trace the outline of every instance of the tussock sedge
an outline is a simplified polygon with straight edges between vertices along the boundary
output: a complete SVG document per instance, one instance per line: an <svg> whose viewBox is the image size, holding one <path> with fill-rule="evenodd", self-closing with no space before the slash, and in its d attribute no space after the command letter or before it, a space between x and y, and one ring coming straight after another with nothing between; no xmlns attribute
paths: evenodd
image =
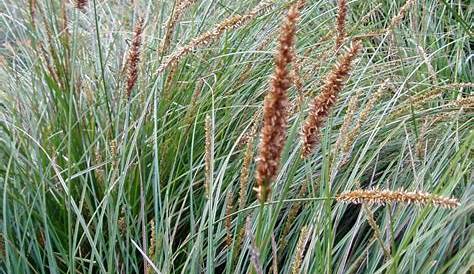
<svg viewBox="0 0 474 274"><path fill-rule="evenodd" d="M247 193L250 174L250 167L254 154L254 140L256 137L257 132L259 123L257 121L258 118L260 118L260 112L256 112L253 123L254 123L248 134L248 137L246 141L246 146L244 151L241 170L239 178L240 185L239 196L239 200L238 202L240 211L244 209L247 201Z"/></svg>
<svg viewBox="0 0 474 274"><path fill-rule="evenodd" d="M407 0L389 1L302 1L160 0L108 1L90 0L0 1L0 226L0 273L207 273L470 273L472 266L472 211L474 199L472 151L474 142L474 112L472 70L472 9L466 1Z"/></svg>
<svg viewBox="0 0 474 274"><path fill-rule="evenodd" d="M345 162L348 160L350 148L354 144L355 140L359 135L361 130L362 125L366 122L369 116L375 105L380 99L387 90L390 83L390 79L386 79L380 86L375 93L371 95L369 99L360 113L358 118L353 127L348 131L349 121L346 122L346 117L341 128L341 132L339 138L341 138L341 142L342 146L341 151ZM352 102L353 106L350 101L348 108L346 116L349 115L347 119L350 120L349 117L353 116L353 114L356 102Z"/></svg>

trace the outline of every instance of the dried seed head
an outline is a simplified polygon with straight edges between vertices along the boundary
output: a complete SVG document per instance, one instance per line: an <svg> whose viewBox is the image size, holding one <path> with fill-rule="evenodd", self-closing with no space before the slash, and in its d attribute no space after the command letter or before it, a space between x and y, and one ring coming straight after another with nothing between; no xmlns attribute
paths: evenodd
<svg viewBox="0 0 474 274"><path fill-rule="evenodd" d="M254 117L254 123L249 133L249 136L244 154L240 176L240 180L239 203L239 210L242 210L245 206L247 195L247 187L249 179L250 170L250 166L252 158L254 154L254 141L255 137L259 124L256 119L260 117L260 112L257 112Z"/></svg>
<svg viewBox="0 0 474 274"><path fill-rule="evenodd" d="M153 261L155 256L156 242L155 224L154 220L151 220L150 223L150 246L148 252L148 257ZM150 274L154 273L154 271L152 267L151 267L149 263L147 263L146 266L146 274Z"/></svg>
<svg viewBox="0 0 474 274"><path fill-rule="evenodd" d="M377 240L381 246L384 253L384 255L387 259L390 258L390 253L384 243L381 237L381 233L379 227L376 222L374 218L374 216L372 212L365 203L362 207L364 211L367 218L367 220L370 226L373 230L374 232L374 236Z"/></svg>
<svg viewBox="0 0 474 274"><path fill-rule="evenodd" d="M338 0L338 12L336 22L336 27L337 33L335 45L335 49L336 51L340 48L344 41L346 35L345 31L345 27L347 11L347 5L346 0Z"/></svg>
<svg viewBox="0 0 474 274"><path fill-rule="evenodd" d="M335 147L335 151L337 154L337 152L340 148L340 147L348 137L349 128L354 117L356 111L358 107L358 102L360 95L360 90L359 90L350 98L346 112L344 116L343 124L342 125L339 132L339 136L336 142Z"/></svg>
<svg viewBox="0 0 474 274"><path fill-rule="evenodd" d="M444 107L448 108L452 108L454 107L462 109L474 109L474 96L471 96L467 97L461 98L449 103Z"/></svg>
<svg viewBox="0 0 474 274"><path fill-rule="evenodd" d="M119 233L123 236L126 232L127 226L126 221L124 216L123 216L119 218L117 222L118 226Z"/></svg>
<svg viewBox="0 0 474 274"><path fill-rule="evenodd" d="M299 57L300 56L295 56L295 60L293 64L292 69L290 73L291 78L297 92L297 98L295 107L292 111L300 111L304 101L304 97L303 82L301 75L301 70L303 63L303 58Z"/></svg>
<svg viewBox="0 0 474 274"><path fill-rule="evenodd" d="M29 12L31 19L31 23L34 30L36 27L36 21L35 17L36 13L36 0L30 0L28 1L29 5Z"/></svg>
<svg viewBox="0 0 474 274"><path fill-rule="evenodd" d="M270 1L263 1L248 13L243 15L236 15L226 19L217 25L211 30L202 34L198 37L194 38L186 45L179 48L174 52L166 58L157 70L158 74L162 72L171 65L175 64L182 58L187 55L200 46L206 45L220 37L225 31L237 28L247 23L258 16L260 14L266 11L272 4Z"/></svg>
<svg viewBox="0 0 474 274"><path fill-rule="evenodd" d="M154 220L151 220L150 223L150 243L149 254L149 258L153 258L155 253L156 241L155 223Z"/></svg>
<svg viewBox="0 0 474 274"><path fill-rule="evenodd" d="M372 189L373 190L357 190L340 194L335 197L338 202L343 202L357 204L380 204L384 205L388 203L413 203L419 205L432 205L447 208L454 208L460 205L459 201L454 198L448 198L439 196L429 193L417 191L415 192Z"/></svg>
<svg viewBox="0 0 474 274"><path fill-rule="evenodd" d="M88 0L75 0L75 7L80 10L85 10L88 4Z"/></svg>
<svg viewBox="0 0 474 274"><path fill-rule="evenodd" d="M301 230L299 237L298 244L297 242L296 248L295 255L292 268L292 274L296 274L300 273L301 267L302 262L304 257L303 257L306 245L310 235L311 231L307 226L304 226Z"/></svg>
<svg viewBox="0 0 474 274"><path fill-rule="evenodd" d="M426 152L425 147L426 141L426 137L428 130L431 125L432 121L427 117L425 117L424 121L421 128L418 136L418 140L415 146L415 152L418 159L423 159L425 155Z"/></svg>
<svg viewBox="0 0 474 274"><path fill-rule="evenodd" d="M337 97L343 87L345 81L349 74L353 60L355 59L362 46L360 42L356 41L345 55L341 57L339 61L329 74L326 79L321 89L321 93L316 97L310 107L310 111L307 119L302 128L302 132L301 134L303 143L302 152L302 157L307 158L312 152L319 141L320 130L324 122L328 116L331 109L336 102Z"/></svg>
<svg viewBox="0 0 474 274"><path fill-rule="evenodd" d="M412 109L416 109L422 105L436 98L442 94L444 90L457 89L474 88L474 83L467 82L465 83L457 83L449 84L442 86L438 86L434 88L430 91L419 94L413 95L408 98L408 102L404 104L390 115L393 117L399 116L406 113Z"/></svg>
<svg viewBox="0 0 474 274"><path fill-rule="evenodd" d="M206 197L209 199L209 198L212 193L210 193L211 189L212 180L213 172L212 160L213 156L213 141L212 137L213 131L213 127L211 117L207 114L205 121L205 173L206 177L204 185Z"/></svg>
<svg viewBox="0 0 474 274"><path fill-rule="evenodd" d="M129 53L127 62L128 66L128 77L126 90L127 98L130 98L131 92L137 80L138 76L138 64L140 60L140 49L142 41L143 23L144 22L142 18L139 18L135 27L134 34L131 47Z"/></svg>
<svg viewBox="0 0 474 274"><path fill-rule="evenodd" d="M233 212L233 195L232 191L228 191L227 196L226 216L227 216L225 220L226 234L226 244L229 249L231 248L233 243L232 226L232 216L230 216Z"/></svg>
<svg viewBox="0 0 474 274"><path fill-rule="evenodd" d="M415 2L414 0L407 0L403 6L400 9L397 15L392 18L389 26L387 29L387 33L392 32L400 23L405 16L405 15L408 11L410 8Z"/></svg>
<svg viewBox="0 0 474 274"><path fill-rule="evenodd" d="M281 154L285 143L288 118L287 110L288 104L288 98L287 91L290 86L290 78L287 66L293 60L293 48L297 23L299 16L298 4L294 4L290 8L281 29L278 48L275 60L275 71L270 86L270 90L265 99L263 110L263 127L261 132L261 136L257 166L256 178L257 182L257 195L261 203L265 202L269 196L270 190L270 184L276 175L279 165Z"/></svg>
<svg viewBox="0 0 474 274"><path fill-rule="evenodd" d="M178 5L176 7L166 23L166 30L162 45L161 44L160 52L163 54L167 51L170 45L171 40L176 24L189 6L193 4L196 0L183 0L185 1L180 1Z"/></svg>

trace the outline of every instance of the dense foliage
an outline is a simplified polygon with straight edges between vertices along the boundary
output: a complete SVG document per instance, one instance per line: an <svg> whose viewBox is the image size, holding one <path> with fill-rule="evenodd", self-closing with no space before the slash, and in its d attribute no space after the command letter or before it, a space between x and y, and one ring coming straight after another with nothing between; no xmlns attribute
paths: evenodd
<svg viewBox="0 0 474 274"><path fill-rule="evenodd" d="M57 0L1 0L0 11L0 269L7 273L272 273L467 273L474 263L473 250L473 100L472 5L467 1L442 0L412 1L299 1L293 15L287 15L291 1L217 0L175 1L155 0L80 0L70 2ZM336 195L359 189L378 189L416 191L458 199L460 204L446 198L401 198L390 192L386 204L349 197L360 204L338 202ZM302 158L301 128L313 113L316 117L305 134L314 133L310 154ZM255 172L261 156L276 169L258 179ZM273 90L280 92L272 112L264 112L265 97ZM262 155L262 146L275 145L274 140L280 142L275 150ZM259 185L265 187L265 205L258 201ZM285 36L292 29L285 22L295 23L296 32ZM433 206L450 200L448 208ZM281 128L276 129L268 125L272 121ZM351 60L342 59L352 51ZM403 203L412 200L420 205Z"/></svg>

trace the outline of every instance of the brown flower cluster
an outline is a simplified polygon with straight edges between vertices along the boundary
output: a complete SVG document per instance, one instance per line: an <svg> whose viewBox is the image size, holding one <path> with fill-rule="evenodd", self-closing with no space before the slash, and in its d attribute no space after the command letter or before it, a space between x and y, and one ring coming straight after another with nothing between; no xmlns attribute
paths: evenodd
<svg viewBox="0 0 474 274"><path fill-rule="evenodd" d="M128 77L126 91L127 98L130 98L131 92L137 80L138 76L138 64L140 60L140 49L142 42L143 22L144 22L142 18L139 18L137 21L134 32L134 36L132 42L127 61L128 67Z"/></svg>
<svg viewBox="0 0 474 274"><path fill-rule="evenodd" d="M356 57L362 46L360 42L356 41L345 55L341 57L338 63L332 70L326 79L319 95L314 100L310 107L310 111L305 123L302 128L302 142L303 140L302 157L304 158L308 157L311 153L319 140L319 136L320 130L330 111L336 102L338 95L342 89L345 81L348 76L351 69L351 64Z"/></svg>
<svg viewBox="0 0 474 274"><path fill-rule="evenodd" d="M347 7L346 0L338 0L338 12L336 20L336 27L337 33L335 45L335 50L339 49L343 43L345 38L345 23L347 12Z"/></svg>
<svg viewBox="0 0 474 274"><path fill-rule="evenodd" d="M270 91L265 98L263 110L263 126L261 136L257 166L256 177L258 187L256 189L258 198L261 202L265 202L270 192L270 184L276 175L278 170L281 154L285 143L288 118L288 98L287 91L290 87L291 79L287 66L291 63L294 54L293 49L297 22L299 17L299 12L298 5L294 4L290 8L281 29L279 40L279 45L275 60L275 71L271 83Z"/></svg>
<svg viewBox="0 0 474 274"><path fill-rule="evenodd" d="M358 190L347 192L337 195L336 200L339 202L343 202L357 204L378 204L397 203L395 202L422 205L432 205L447 208L454 208L460 205L459 201L454 198L448 198L439 196L429 193L417 191L413 192L403 191L395 191L385 190L374 189L370 190Z"/></svg>
<svg viewBox="0 0 474 274"><path fill-rule="evenodd" d="M74 2L76 8L81 10L85 10L88 3L88 0L76 0L75 3Z"/></svg>

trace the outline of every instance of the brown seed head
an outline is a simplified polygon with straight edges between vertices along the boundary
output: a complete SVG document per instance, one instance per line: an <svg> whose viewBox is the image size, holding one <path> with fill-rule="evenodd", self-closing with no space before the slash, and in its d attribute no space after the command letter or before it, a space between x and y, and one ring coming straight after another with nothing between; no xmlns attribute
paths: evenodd
<svg viewBox="0 0 474 274"><path fill-rule="evenodd" d="M336 27L337 33L335 46L335 50L339 49L343 43L346 35L345 32L345 27L347 11L347 5L346 0L338 0L338 12L336 20Z"/></svg>
<svg viewBox="0 0 474 274"><path fill-rule="evenodd" d="M138 76L138 64L140 60L140 49L142 41L143 23L143 19L139 18L135 27L134 35L127 62L128 66L128 77L126 90L127 98L130 98L131 92L137 80Z"/></svg>
<svg viewBox="0 0 474 274"><path fill-rule="evenodd" d="M287 66L293 60L293 48L297 23L299 16L298 4L294 4L290 8L281 29L277 53L275 59L275 71L270 86L270 90L265 99L263 110L263 127L261 132L261 136L257 166L256 178L258 187L256 188L258 198L261 202L265 202L270 192L270 184L276 175L279 165L281 155L284 145L286 137L286 131L288 120L287 114L288 100L287 91L290 86L290 78Z"/></svg>
<svg viewBox="0 0 474 274"><path fill-rule="evenodd" d="M360 114L359 117L354 126L349 132L346 132L341 140L342 147L341 151L343 156L343 164L348 160L349 152L350 148L354 143L360 132L362 126L368 118L370 113L375 105L378 101L383 95L389 85L389 79L386 79L373 95L372 95Z"/></svg>
<svg viewBox="0 0 474 274"><path fill-rule="evenodd" d="M251 161L253 157L254 153L254 142L259 124L256 118L260 117L260 112L257 112L254 117L254 123L251 129L250 128L249 136L244 154L240 176L240 181L239 202L238 200L239 206L239 210L244 209L247 197L247 187L249 179Z"/></svg>
<svg viewBox="0 0 474 274"><path fill-rule="evenodd" d="M409 10L411 7L415 2L414 0L407 0L403 6L400 9L397 15L392 18L390 24L386 30L387 33L389 33L393 31L401 22L405 16L405 15Z"/></svg>
<svg viewBox="0 0 474 274"><path fill-rule="evenodd" d="M156 242L155 224L154 220L151 220L150 223L150 246L148 252L148 257L153 261L155 256ZM150 274L154 273L154 271L152 267L151 267L149 263L147 263L146 266L146 274Z"/></svg>
<svg viewBox="0 0 474 274"><path fill-rule="evenodd" d="M87 6L88 2L88 0L75 0L75 7L80 10L85 10Z"/></svg>
<svg viewBox="0 0 474 274"><path fill-rule="evenodd" d="M211 190L211 186L213 178L213 167L212 163L214 151L213 152L214 147L213 140L212 134L213 136L213 124L210 116L208 115L207 114L205 121L205 176L206 176L204 185L205 189L205 194L208 199L211 194L212 196Z"/></svg>
<svg viewBox="0 0 474 274"><path fill-rule="evenodd" d="M356 41L345 55L341 57L339 61L327 77L321 89L321 93L316 97L310 107L310 111L307 119L302 128L302 135L301 133L303 144L302 153L302 157L305 158L309 156L318 142L320 130L330 111L336 102L337 97L343 87L345 81L348 76L351 69L351 64L356 57L362 46L361 46L360 42Z"/></svg>

